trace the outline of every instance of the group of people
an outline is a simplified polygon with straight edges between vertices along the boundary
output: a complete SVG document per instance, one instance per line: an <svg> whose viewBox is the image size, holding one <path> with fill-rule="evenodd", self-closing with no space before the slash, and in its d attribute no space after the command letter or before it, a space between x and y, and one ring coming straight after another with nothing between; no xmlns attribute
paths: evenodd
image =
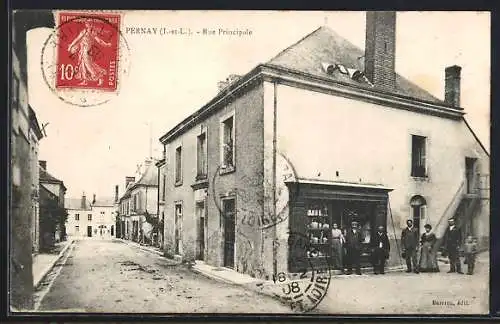
<svg viewBox="0 0 500 324"><path fill-rule="evenodd" d="M335 222L332 231L332 245L333 251L332 255L333 265L334 269L340 269L344 273L348 275L352 274L354 269L356 274L361 275L361 267L360 260L363 247L364 237L357 221L353 221L349 229L340 230ZM372 250L372 261L375 274L385 274L385 262L389 257L390 243L383 226L379 226L376 235L370 239L370 243Z"/></svg>
<svg viewBox="0 0 500 324"><path fill-rule="evenodd" d="M401 238L402 246L402 257L406 260L407 272L440 272L437 260L436 235L431 232L432 227L429 223L424 226L425 231L419 238L419 230L413 226L413 220L407 220L407 226L402 232ZM340 230L335 222L332 231L332 264L335 269L339 269L346 274L352 274L354 269L357 275L361 274L360 258L363 250L364 238L357 221L353 221L349 229ZM386 262L389 257L390 247L389 239L383 226L378 226L377 231L370 239L371 259L375 274L384 274ZM460 251L462 241L461 232L455 224L454 219L450 219L448 227L444 237L444 247L449 259L450 267L449 273L455 272L463 274L461 266ZM475 262L475 256L477 252L477 240L469 235L462 246L465 257L465 262L468 266L467 274L472 275L474 270Z"/></svg>
<svg viewBox="0 0 500 324"><path fill-rule="evenodd" d="M418 234L418 229L414 228L412 220L407 220L407 226L403 231L401 237L403 250L402 255L405 258L407 266L407 272L440 272L437 260L437 252L436 245L437 239L435 234L431 232L432 227L429 223L424 226L425 231L419 239ZM448 255L450 267L449 273L455 273L463 274L461 265L460 252L462 245L462 235L460 229L455 225L455 220L452 218L448 220L448 226L444 238L444 252ZM473 237L469 235L466 239L463 245L463 251L465 258L465 262L467 265L467 274L472 276L474 269L477 250L477 240Z"/></svg>

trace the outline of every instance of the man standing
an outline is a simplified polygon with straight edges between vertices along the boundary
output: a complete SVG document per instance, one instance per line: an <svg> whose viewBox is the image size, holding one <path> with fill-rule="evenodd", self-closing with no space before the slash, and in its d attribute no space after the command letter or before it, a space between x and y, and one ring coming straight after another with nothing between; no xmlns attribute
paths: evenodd
<svg viewBox="0 0 500 324"><path fill-rule="evenodd" d="M449 226L445 235L445 247L448 254L450 265L450 270L448 273L456 272L460 274L464 274L461 270L461 263L459 255L459 249L461 241L461 232L456 226L453 218L448 220Z"/></svg>
<svg viewBox="0 0 500 324"><path fill-rule="evenodd" d="M372 245L372 251L373 255L372 255L374 271L374 274L385 274L385 263L389 256L390 246L389 240L387 235L384 230L384 226L379 226L377 232L371 241Z"/></svg>
<svg viewBox="0 0 500 324"><path fill-rule="evenodd" d="M347 231L346 240L345 244L347 252L347 274L352 274L352 269L354 265L356 270L356 274L361 275L360 262L360 258L362 243L363 238L361 232L358 227L358 222L352 220L351 224L351 228Z"/></svg>
<svg viewBox="0 0 500 324"><path fill-rule="evenodd" d="M409 274L413 270L416 274L419 272L418 268L417 257L417 251L419 240L418 234L418 230L413 227L413 220L407 220L407 227L402 232L401 237L403 253L403 258L405 258L407 266L407 271Z"/></svg>

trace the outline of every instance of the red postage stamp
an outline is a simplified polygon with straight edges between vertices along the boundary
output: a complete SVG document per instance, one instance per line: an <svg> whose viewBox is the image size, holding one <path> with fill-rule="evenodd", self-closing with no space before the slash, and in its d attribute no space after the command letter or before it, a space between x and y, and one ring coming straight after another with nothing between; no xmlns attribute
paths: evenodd
<svg viewBox="0 0 500 324"><path fill-rule="evenodd" d="M78 89L95 89L107 91L113 91L117 89L119 37L120 15L108 13L86 13L82 14L62 12L58 15L60 27L57 37L57 66L55 86L59 89L67 88Z"/></svg>

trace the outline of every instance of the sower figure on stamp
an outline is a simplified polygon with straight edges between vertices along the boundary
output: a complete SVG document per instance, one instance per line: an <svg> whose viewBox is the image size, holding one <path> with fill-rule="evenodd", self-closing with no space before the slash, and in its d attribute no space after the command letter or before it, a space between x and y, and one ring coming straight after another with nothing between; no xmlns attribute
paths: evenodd
<svg viewBox="0 0 500 324"><path fill-rule="evenodd" d="M407 220L407 228L404 229L401 234L402 248L403 249L402 253L403 258L405 258L407 266L407 273L412 272L412 269L415 273L419 273L417 258L417 251L419 244L418 230L413 227L413 220Z"/></svg>
<svg viewBox="0 0 500 324"><path fill-rule="evenodd" d="M448 273L456 272L460 274L464 274L461 270L461 263L459 255L459 250L461 242L461 234L460 230L456 226L453 218L448 220L449 226L446 232L444 240L446 252L447 252L450 264L450 269Z"/></svg>
<svg viewBox="0 0 500 324"><path fill-rule="evenodd" d="M347 274L352 274L352 269L354 265L356 270L356 274L361 275L360 261L360 257L363 239L362 234L358 226L358 222L354 221L351 224L351 228L347 231L346 238L346 243L345 243L347 251Z"/></svg>
<svg viewBox="0 0 500 324"><path fill-rule="evenodd" d="M373 237L371 241L372 247L372 257L374 270L374 274L385 274L385 263L389 256L390 249L390 245L388 237L384 230L384 226L379 226L377 232Z"/></svg>

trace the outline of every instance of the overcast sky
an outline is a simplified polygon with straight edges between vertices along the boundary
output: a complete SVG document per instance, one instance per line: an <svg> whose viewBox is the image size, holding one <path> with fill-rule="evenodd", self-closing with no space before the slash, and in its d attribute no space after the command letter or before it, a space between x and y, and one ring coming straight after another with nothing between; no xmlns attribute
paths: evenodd
<svg viewBox="0 0 500 324"><path fill-rule="evenodd" d="M46 127L47 137L40 142L39 160L47 160L48 171L65 182L68 197L79 197L84 190L88 195L112 196L116 184L120 185L120 193L123 193L125 176L134 175L137 165L149 156L150 132L153 139L153 156L160 156L161 148L158 138L212 98L217 93L217 82L226 78L230 74L245 74L258 64L263 63L313 30L325 24L364 50L365 26L365 12L193 12L143 11L125 13L122 23L122 31L127 27L182 27L196 30L201 28L248 29L252 31L251 37L221 36L168 36L129 34L124 35L129 45L131 66L128 75L122 78L119 95L103 106L83 108L64 103L49 90L42 78L40 62L41 49L51 30L43 28L30 31L28 35L29 102L35 110L40 124L51 123ZM397 21L396 71L439 98L444 98L444 68L456 64L462 66L462 105L467 113L466 117L485 146L489 149L490 73L490 13L464 12L398 12Z"/></svg>

